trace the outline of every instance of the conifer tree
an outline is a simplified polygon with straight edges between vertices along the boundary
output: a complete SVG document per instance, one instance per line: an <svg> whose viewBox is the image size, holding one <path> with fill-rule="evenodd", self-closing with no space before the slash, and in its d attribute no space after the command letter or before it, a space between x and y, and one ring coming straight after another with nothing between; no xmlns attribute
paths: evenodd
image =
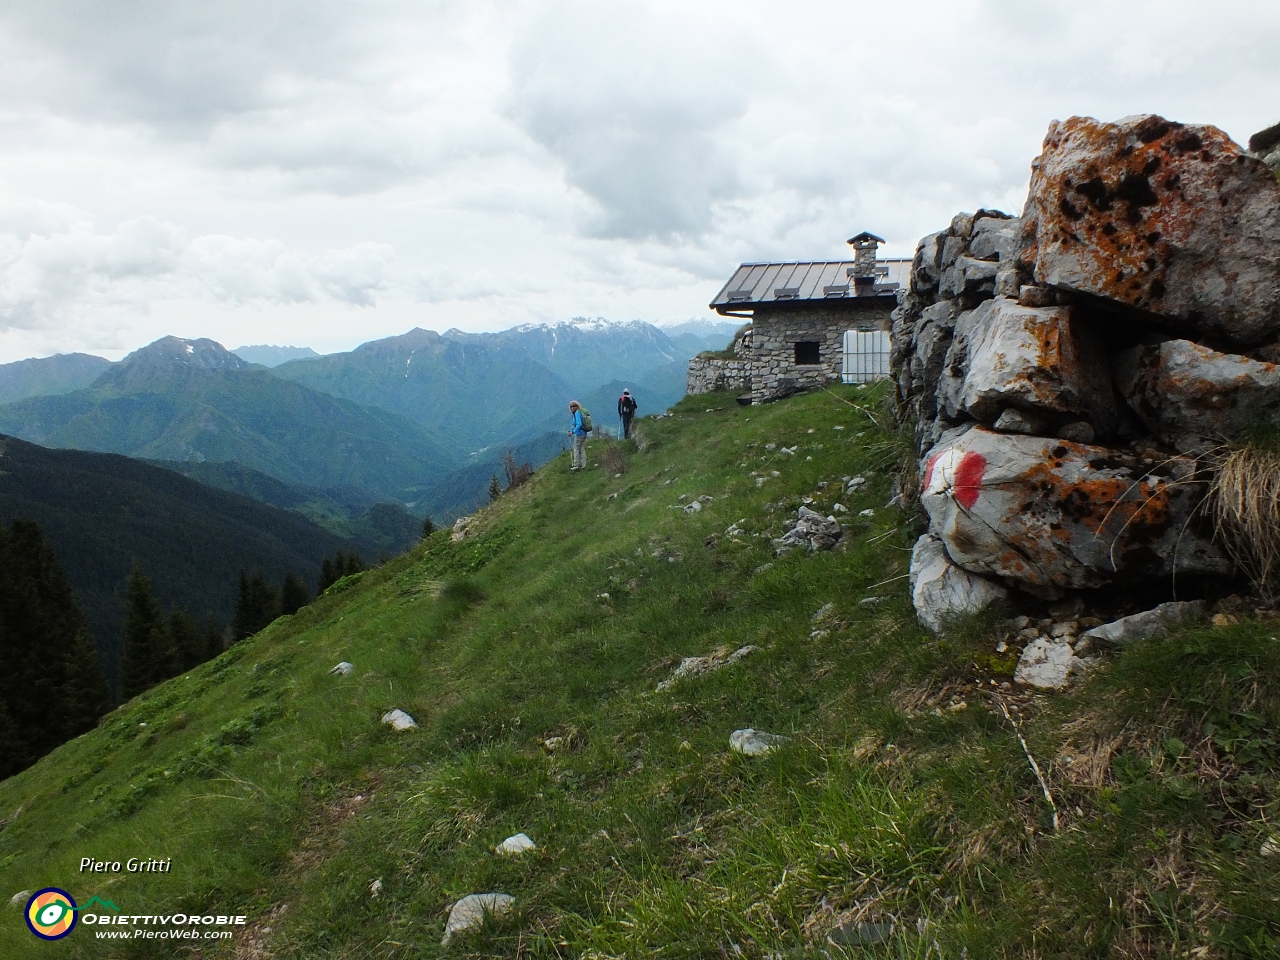
<svg viewBox="0 0 1280 960"><path fill-rule="evenodd" d="M86 627L56 555L35 523L15 519L8 529L0 523L0 657L6 668L0 674L0 776L20 770L65 740L92 727L109 706L107 683L96 655L87 638Z"/></svg>
<svg viewBox="0 0 1280 960"><path fill-rule="evenodd" d="M488 494L490 502L496 501L502 495L502 489L500 483L496 474L491 477L491 482L489 486Z"/></svg>
<svg viewBox="0 0 1280 960"><path fill-rule="evenodd" d="M429 516L424 518L422 528L422 539L428 538L436 529L434 522Z"/></svg>
<svg viewBox="0 0 1280 960"><path fill-rule="evenodd" d="M110 688L93 645L82 631L69 642L65 655L62 681L59 690L61 733L68 740L96 727L98 721L111 707Z"/></svg>
<svg viewBox="0 0 1280 960"><path fill-rule="evenodd" d="M239 594L233 627L233 640L237 642L255 634L263 629L279 616L280 608L280 598L275 589L265 578L260 571L256 571L249 577L241 570Z"/></svg>
<svg viewBox="0 0 1280 960"><path fill-rule="evenodd" d="M120 670L122 699L129 699L176 673L176 659L167 627L149 580L135 561L126 587L126 614Z"/></svg>
<svg viewBox="0 0 1280 960"><path fill-rule="evenodd" d="M286 574L281 593L280 607L282 615L291 615L310 602L310 597L308 589L304 581L291 571Z"/></svg>
<svg viewBox="0 0 1280 960"><path fill-rule="evenodd" d="M9 777L25 768L30 762L23 738L11 717L3 699L0 699L0 780Z"/></svg>
<svg viewBox="0 0 1280 960"><path fill-rule="evenodd" d="M228 630L219 627L211 620L206 623L204 638L204 646L203 661L211 660L217 657L227 648L228 638Z"/></svg>
<svg viewBox="0 0 1280 960"><path fill-rule="evenodd" d="M170 611L167 626L175 657L176 674L187 671L198 665L206 659L205 648L205 637L194 617L184 608L175 608Z"/></svg>
<svg viewBox="0 0 1280 960"><path fill-rule="evenodd" d="M321 577L317 589L317 598L321 595L331 586L343 577L361 572L365 569L364 564L357 552L353 549L348 553L341 550L337 551L334 559L325 558L322 563Z"/></svg>

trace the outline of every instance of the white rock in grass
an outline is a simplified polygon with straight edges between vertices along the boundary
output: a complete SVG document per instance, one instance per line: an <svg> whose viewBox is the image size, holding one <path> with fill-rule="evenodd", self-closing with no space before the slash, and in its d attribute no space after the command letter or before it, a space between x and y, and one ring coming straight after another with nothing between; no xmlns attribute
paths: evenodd
<svg viewBox="0 0 1280 960"><path fill-rule="evenodd" d="M334 666L329 672L331 675L344 676L349 675L354 669L353 665L349 662L343 661Z"/></svg>
<svg viewBox="0 0 1280 960"><path fill-rule="evenodd" d="M730 748L734 751L752 757L764 756L772 752L786 742L787 738L748 728L732 731L730 738Z"/></svg>
<svg viewBox="0 0 1280 960"><path fill-rule="evenodd" d="M536 848L536 844L524 833L519 833L506 839L495 848L496 852L503 855L517 855Z"/></svg>
<svg viewBox="0 0 1280 960"><path fill-rule="evenodd" d="M658 684L656 688L658 692L664 691L686 677L701 675L735 663L760 649L754 645L747 645L731 652L729 646L722 646L706 656L684 658L669 678Z"/></svg>
<svg viewBox="0 0 1280 960"><path fill-rule="evenodd" d="M909 584L912 600L920 623L936 634L942 633L954 618L976 613L1008 596L1005 589L952 563L940 539L932 534L926 533L919 538L912 552Z"/></svg>
<svg viewBox="0 0 1280 960"><path fill-rule="evenodd" d="M1065 641L1040 637L1028 644L1021 656L1014 675L1015 681L1038 689L1057 690L1064 688L1069 682L1072 676L1082 670L1084 665L1073 653L1070 645Z"/></svg>
<svg viewBox="0 0 1280 960"><path fill-rule="evenodd" d="M9 904L16 906L24 906L31 897L32 891L28 890L22 890L10 898Z"/></svg>
<svg viewBox="0 0 1280 960"><path fill-rule="evenodd" d="M513 910L514 897L503 893L482 893L468 895L454 904L447 920L442 946L447 946L456 935L478 928L483 924L485 916L499 917Z"/></svg>
<svg viewBox="0 0 1280 960"><path fill-rule="evenodd" d="M380 877L370 883L368 890L371 898L377 898L380 896L383 889L383 883Z"/></svg>
<svg viewBox="0 0 1280 960"><path fill-rule="evenodd" d="M1266 857L1271 857L1280 855L1280 837L1274 836L1269 836L1262 844L1259 851L1261 856Z"/></svg>
<svg viewBox="0 0 1280 960"><path fill-rule="evenodd" d="M417 724L410 715L399 709L393 709L382 716L382 723L387 724L397 731L401 731L416 728Z"/></svg>

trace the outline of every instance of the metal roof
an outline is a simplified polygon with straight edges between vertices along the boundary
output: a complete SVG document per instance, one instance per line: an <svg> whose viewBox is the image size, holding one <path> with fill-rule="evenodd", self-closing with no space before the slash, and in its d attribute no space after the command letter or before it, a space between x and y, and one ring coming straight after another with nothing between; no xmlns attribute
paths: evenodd
<svg viewBox="0 0 1280 960"><path fill-rule="evenodd" d="M836 261L768 263L743 263L709 305L720 313L765 304L798 301L864 299L893 296L900 287L906 287L910 279L911 259L878 259L876 263L878 278L873 290L857 291L853 278L854 261Z"/></svg>

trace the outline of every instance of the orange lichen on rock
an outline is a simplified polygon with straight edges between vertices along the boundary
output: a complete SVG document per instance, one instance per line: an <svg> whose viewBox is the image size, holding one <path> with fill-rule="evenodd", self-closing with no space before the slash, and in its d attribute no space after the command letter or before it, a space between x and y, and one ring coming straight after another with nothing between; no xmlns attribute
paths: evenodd
<svg viewBox="0 0 1280 960"><path fill-rule="evenodd" d="M1275 254L1275 237L1280 234L1280 185L1262 162L1248 156L1217 127L1182 125L1154 115L1109 124L1078 116L1051 126L1033 170L1023 229L1024 253L1039 282L1116 301L1240 343L1260 343L1280 330L1280 263Z"/></svg>
<svg viewBox="0 0 1280 960"><path fill-rule="evenodd" d="M965 506L959 503L937 469L922 490L921 501L953 561L972 572L998 576L1044 591L1097 586L1115 579L1139 579L1164 570L1224 572L1226 562L1191 521L1201 493L1186 464L1171 464L1166 475L1147 474L1135 460L1107 448L1040 437L1003 434L975 427L933 455L938 464L960 464L980 457L984 465L980 487Z"/></svg>

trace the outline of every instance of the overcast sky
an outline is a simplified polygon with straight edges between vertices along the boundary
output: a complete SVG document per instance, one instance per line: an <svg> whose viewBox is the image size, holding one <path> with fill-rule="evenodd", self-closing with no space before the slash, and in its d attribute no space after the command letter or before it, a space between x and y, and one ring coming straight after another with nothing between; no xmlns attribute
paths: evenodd
<svg viewBox="0 0 1280 960"><path fill-rule="evenodd" d="M359 0L26 0L0 3L0 362L75 350L117 357L164 334L340 350L415 327L480 330L581 315L656 321L708 316L707 303L741 260L843 258L846 238L866 228L889 240L883 255L911 255L917 238L980 206L1020 210L1032 161L1049 121L1079 114L1109 119L1145 112L1222 127L1238 141L1280 119L1280 4L1274 0L901 0L876 4L846 0L627 0Z"/></svg>

